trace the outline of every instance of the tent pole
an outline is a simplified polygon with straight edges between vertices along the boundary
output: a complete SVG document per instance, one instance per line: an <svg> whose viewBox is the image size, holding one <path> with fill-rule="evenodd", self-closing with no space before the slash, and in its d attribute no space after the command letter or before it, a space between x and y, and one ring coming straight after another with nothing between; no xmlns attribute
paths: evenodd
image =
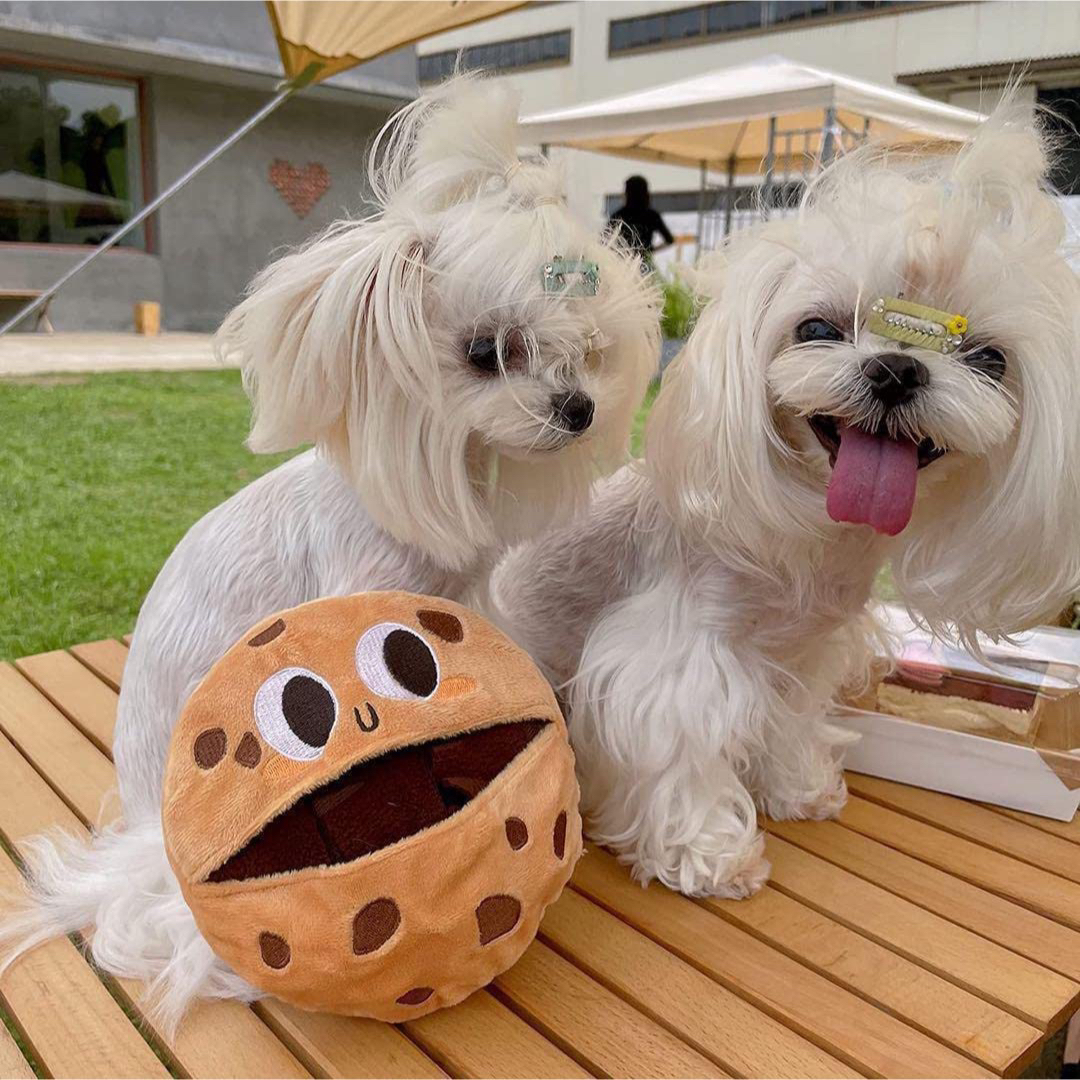
<svg viewBox="0 0 1080 1080"><path fill-rule="evenodd" d="M735 181L737 161L736 154L732 153L729 157L727 177L727 195L724 234L725 238L730 237L735 197Z"/></svg>
<svg viewBox="0 0 1080 1080"><path fill-rule="evenodd" d="M700 160L700 174L697 237L697 255L699 259L704 250L705 239L704 232L705 205L707 186L707 164L706 160Z"/></svg>
<svg viewBox="0 0 1080 1080"><path fill-rule="evenodd" d="M823 135L821 157L821 167L823 168L829 164L835 155L836 151L835 143L836 133L836 109L831 106L825 109L824 116Z"/></svg>
<svg viewBox="0 0 1080 1080"><path fill-rule="evenodd" d="M765 164L765 173L762 188L762 217L767 220L770 215L772 196L773 178L775 163L775 149L777 122L777 116L772 116L769 120L768 140Z"/></svg>
<svg viewBox="0 0 1080 1080"><path fill-rule="evenodd" d="M278 93L242 125L143 208L119 229L113 233L74 266L65 273L37 298L18 312L0 327L1 336L41 308L68 282L99 256L113 247L202 171L279 107L298 90L311 81L310 72L306 71L299 76L280 85Z"/></svg>

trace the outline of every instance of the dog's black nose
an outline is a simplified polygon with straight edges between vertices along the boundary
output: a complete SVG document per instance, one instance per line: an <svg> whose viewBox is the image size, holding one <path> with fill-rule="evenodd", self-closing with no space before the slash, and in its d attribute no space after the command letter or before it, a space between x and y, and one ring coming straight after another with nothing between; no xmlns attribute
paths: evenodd
<svg viewBox="0 0 1080 1080"><path fill-rule="evenodd" d="M594 402L588 395L579 391L553 396L552 403L552 412L555 423L563 429L575 434L583 432L591 425L594 414Z"/></svg>
<svg viewBox="0 0 1080 1080"><path fill-rule="evenodd" d="M914 357L904 353L897 352L879 354L864 361L861 367L862 374L871 385L871 392L877 400L887 407L899 406L911 400L919 389L929 383L929 372L925 365Z"/></svg>

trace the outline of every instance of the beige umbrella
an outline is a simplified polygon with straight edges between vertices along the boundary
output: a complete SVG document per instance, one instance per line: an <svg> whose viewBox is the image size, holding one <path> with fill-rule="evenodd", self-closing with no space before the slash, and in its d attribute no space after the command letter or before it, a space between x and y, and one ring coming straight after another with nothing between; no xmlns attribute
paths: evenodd
<svg viewBox="0 0 1080 1080"><path fill-rule="evenodd" d="M365 2L342 3L332 0L266 0L287 78L295 79L314 68L310 81L319 81L391 50L456 27L485 19L522 5L524 0L369 0Z"/></svg>
<svg viewBox="0 0 1080 1080"><path fill-rule="evenodd" d="M205 168L300 89L323 80L384 53L446 30L485 19L522 5L526 0L351 0L347 3L325 0L268 0L267 5L286 76L276 95L250 119L92 251L49 288L0 327L0 336L43 306L66 283L92 261L127 235Z"/></svg>

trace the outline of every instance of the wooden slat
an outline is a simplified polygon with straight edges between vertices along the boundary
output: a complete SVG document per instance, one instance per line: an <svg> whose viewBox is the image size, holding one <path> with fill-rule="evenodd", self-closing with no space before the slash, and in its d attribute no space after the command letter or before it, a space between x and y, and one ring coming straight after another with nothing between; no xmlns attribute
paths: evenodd
<svg viewBox="0 0 1080 1080"><path fill-rule="evenodd" d="M0 790L0 832L12 846L16 846L22 839L54 827L59 827L78 834L85 834L85 827L80 819L60 798L7 738L0 734L0 774L3 778L3 786Z"/></svg>
<svg viewBox="0 0 1080 1080"><path fill-rule="evenodd" d="M116 714L117 692L67 652L59 650L15 660L15 666L106 755L110 757ZM64 705L64 701L78 701L78 710L74 711Z"/></svg>
<svg viewBox="0 0 1080 1080"><path fill-rule="evenodd" d="M881 843L832 822L768 822L768 829L802 848L812 852L884 888L1070 978L1080 981L1080 934L1064 926Z"/></svg>
<svg viewBox="0 0 1080 1080"><path fill-rule="evenodd" d="M547 911L541 926L541 938L609 988L671 1030L734 1075L791 1078L855 1077L861 1074L735 994L581 894L568 889Z"/></svg>
<svg viewBox="0 0 1080 1080"><path fill-rule="evenodd" d="M1067 925L1080 928L1080 884L1071 881L879 805L859 798L850 798L838 819L841 825L875 839L970 882L988 889Z"/></svg>
<svg viewBox="0 0 1080 1080"><path fill-rule="evenodd" d="M4 1025L0 1022L0 1076L8 1080L33 1080L35 1075L29 1063L23 1055L14 1039Z"/></svg>
<svg viewBox="0 0 1080 1080"><path fill-rule="evenodd" d="M117 812L116 799L106 800L114 785L112 764L86 737L21 674L9 664L1 663L0 668L0 727L37 769L86 822L101 822Z"/></svg>
<svg viewBox="0 0 1080 1080"><path fill-rule="evenodd" d="M115 690L119 690L128 652L127 647L114 639L103 640L71 646L70 652L87 667Z"/></svg>
<svg viewBox="0 0 1080 1080"><path fill-rule="evenodd" d="M991 1076L992 1072L930 1038L772 948L690 900L656 885L644 890L609 855L595 851L578 865L573 884L603 905L689 962L854 1066L880 1076L934 1077Z"/></svg>
<svg viewBox="0 0 1080 1080"><path fill-rule="evenodd" d="M146 985L135 980L114 980L114 984L135 1012L142 1013L141 1024L165 1046L187 1075L194 1078L259 1077L292 1078L303 1080L313 1075L248 1006L236 1001L197 1002L188 1010L174 1033L167 1032L145 1015Z"/></svg>
<svg viewBox="0 0 1080 1080"><path fill-rule="evenodd" d="M250 1010L238 1003L222 1002L197 1006L185 1018L170 1042L172 1054L191 1077L267 1076L302 1077L309 1075ZM0 773L6 780L0 799L0 834L17 849L27 837L49 828L61 827L78 835L86 835L85 826L8 741L0 735ZM122 979L116 985L136 1009L146 993L141 985ZM32 960L39 950L19 960L13 970Z"/></svg>
<svg viewBox="0 0 1080 1080"><path fill-rule="evenodd" d="M337 1016L301 1010L268 997L254 1006L256 1012L314 1075L332 1077L374 1078L442 1078L447 1074L393 1025L362 1018Z"/></svg>
<svg viewBox="0 0 1080 1080"><path fill-rule="evenodd" d="M831 979L996 1072L1012 1076L1037 1055L1043 1034L1040 1030L801 903L775 889L766 889L743 901L709 899L701 903L710 910Z"/></svg>
<svg viewBox="0 0 1080 1080"><path fill-rule="evenodd" d="M727 1073L540 942L534 942L515 965L495 981L499 997L596 1076L675 1077L727 1077Z"/></svg>
<svg viewBox="0 0 1080 1080"><path fill-rule="evenodd" d="M453 1008L438 1011L403 1025L412 1040L452 1075L462 1077L536 1078L541 1077L589 1077L589 1073L487 992L481 990Z"/></svg>
<svg viewBox="0 0 1080 1080"><path fill-rule="evenodd" d="M1010 808L980 804L995 813L1009 817L1043 831L1059 837L1072 843L1080 845L1080 814L1076 815L1071 821L1065 822L1019 811Z"/></svg>
<svg viewBox="0 0 1080 1080"><path fill-rule="evenodd" d="M865 936L979 994L1043 1030L1055 1031L1080 1003L1080 984L885 890L772 834L766 848L772 867L771 886L828 915Z"/></svg>
<svg viewBox="0 0 1080 1080"><path fill-rule="evenodd" d="M873 777L850 774L847 785L852 793L991 848L1080 884L1080 846L990 811L977 804L939 793L912 787Z"/></svg>
<svg viewBox="0 0 1080 1080"><path fill-rule="evenodd" d="M58 938L32 951L8 969L0 980L0 999L26 1039L35 1057L51 1075L89 1077L169 1077L169 1073L68 938ZM10 893L21 888L21 876L8 855L0 851L0 887Z"/></svg>

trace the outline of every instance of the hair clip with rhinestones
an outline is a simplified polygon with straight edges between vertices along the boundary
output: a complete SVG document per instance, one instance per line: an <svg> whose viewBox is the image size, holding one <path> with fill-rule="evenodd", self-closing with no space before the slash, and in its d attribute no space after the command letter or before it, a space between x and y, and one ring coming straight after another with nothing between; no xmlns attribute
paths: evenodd
<svg viewBox="0 0 1080 1080"><path fill-rule="evenodd" d="M967 316L947 312L893 297L879 297L872 306L867 325L868 331L883 337L946 354L953 352L962 344L968 329Z"/></svg>
<svg viewBox="0 0 1080 1080"><path fill-rule="evenodd" d="M596 296L600 282L598 265L594 262L582 260L569 260L557 255L542 267L542 285L545 293L553 293L568 297Z"/></svg>

